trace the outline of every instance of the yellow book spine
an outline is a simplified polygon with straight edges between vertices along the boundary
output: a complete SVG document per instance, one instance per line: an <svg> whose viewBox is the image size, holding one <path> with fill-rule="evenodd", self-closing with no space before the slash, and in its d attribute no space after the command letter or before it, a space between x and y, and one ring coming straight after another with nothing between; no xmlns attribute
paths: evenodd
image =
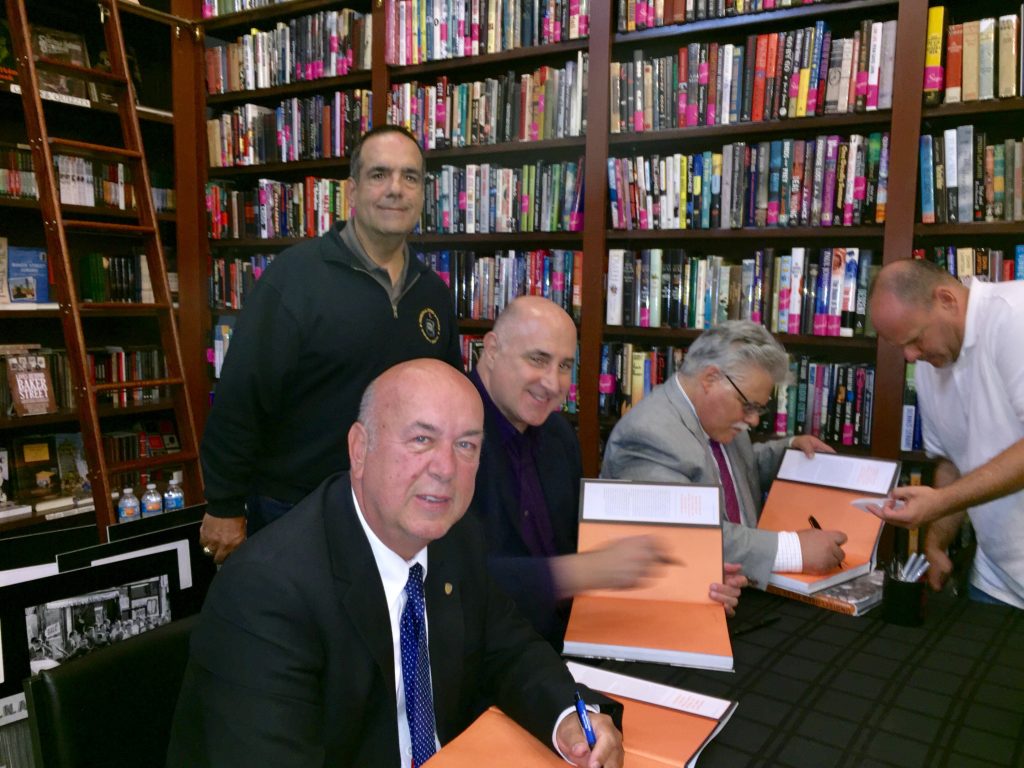
<svg viewBox="0 0 1024 768"><path fill-rule="evenodd" d="M929 9L926 42L926 57L923 90L925 103L934 105L940 103L940 95L944 87L944 74L942 63L944 23L944 6L934 6Z"/></svg>

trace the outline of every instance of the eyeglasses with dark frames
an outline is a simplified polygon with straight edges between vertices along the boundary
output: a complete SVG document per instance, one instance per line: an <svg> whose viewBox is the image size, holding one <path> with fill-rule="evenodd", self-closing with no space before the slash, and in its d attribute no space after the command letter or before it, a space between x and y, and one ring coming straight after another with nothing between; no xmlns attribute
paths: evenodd
<svg viewBox="0 0 1024 768"><path fill-rule="evenodd" d="M761 405L751 401L747 397L727 373L721 371L722 374L735 390L741 399L744 414L749 415L763 416L769 409L768 405Z"/></svg>

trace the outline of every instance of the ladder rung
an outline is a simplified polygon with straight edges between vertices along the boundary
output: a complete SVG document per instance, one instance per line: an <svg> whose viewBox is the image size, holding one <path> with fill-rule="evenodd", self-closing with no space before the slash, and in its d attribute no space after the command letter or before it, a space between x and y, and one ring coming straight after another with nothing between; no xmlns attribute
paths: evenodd
<svg viewBox="0 0 1024 768"><path fill-rule="evenodd" d="M78 220L64 220L65 229L71 229L96 232L113 235L138 236L150 235L155 233L155 228L144 225L120 224L111 222Z"/></svg>
<svg viewBox="0 0 1024 768"><path fill-rule="evenodd" d="M111 72L78 65L43 56L36 56L35 61L37 68L42 70L71 75L88 81L119 85L123 87L127 86L126 78Z"/></svg>
<svg viewBox="0 0 1024 768"><path fill-rule="evenodd" d="M95 393L114 391L126 390L139 388L143 389L160 387L161 386L180 386L184 383L180 377L172 377L170 378L124 381L122 382L107 382L90 385L90 389Z"/></svg>
<svg viewBox="0 0 1024 768"><path fill-rule="evenodd" d="M59 151L63 150L81 154L93 155L102 158L115 158L125 160L139 160L143 157L141 151L97 144L65 138L51 137L49 140L52 148Z"/></svg>
<svg viewBox="0 0 1024 768"><path fill-rule="evenodd" d="M176 452L135 459L130 461L107 465L107 475L118 473L138 471L162 466L187 463L196 459L196 455L189 451L180 451Z"/></svg>

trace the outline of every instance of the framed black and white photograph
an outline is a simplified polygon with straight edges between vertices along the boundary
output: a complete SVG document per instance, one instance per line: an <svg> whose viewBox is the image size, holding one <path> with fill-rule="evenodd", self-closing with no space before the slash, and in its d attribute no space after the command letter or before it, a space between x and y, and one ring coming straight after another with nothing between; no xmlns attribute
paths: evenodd
<svg viewBox="0 0 1024 768"><path fill-rule="evenodd" d="M70 571L0 588L0 725L26 716L21 685L25 678L43 669L67 663L103 647L154 628L184 615L180 589L178 554L173 549L126 560Z"/></svg>

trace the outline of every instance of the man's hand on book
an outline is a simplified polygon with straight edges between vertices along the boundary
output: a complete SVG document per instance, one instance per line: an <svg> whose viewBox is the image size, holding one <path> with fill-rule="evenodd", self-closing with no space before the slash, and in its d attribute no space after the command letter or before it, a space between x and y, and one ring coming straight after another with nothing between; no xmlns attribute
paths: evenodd
<svg viewBox="0 0 1024 768"><path fill-rule="evenodd" d="M624 753L622 745L622 736L608 715L593 713L588 715L597 739L593 749L588 748L587 742L576 715L572 712L566 715L559 723L556 730L556 742L559 749L568 760L579 768L621 768L624 763Z"/></svg>
<svg viewBox="0 0 1024 768"><path fill-rule="evenodd" d="M599 549L583 553L552 558L552 565L557 591L561 596L570 597L585 591L604 589L627 589L639 586L647 579L655 576L660 564L673 562L668 552L652 536L633 536L620 539Z"/></svg>
<svg viewBox="0 0 1024 768"><path fill-rule="evenodd" d="M245 516L220 518L205 514L200 528L200 543L207 552L219 566L246 538L246 521Z"/></svg>
<svg viewBox="0 0 1024 768"><path fill-rule="evenodd" d="M809 528L796 532L800 542L804 573L825 573L835 570L840 567L845 555L841 545L846 542L848 536L840 531Z"/></svg>
<svg viewBox="0 0 1024 768"><path fill-rule="evenodd" d="M826 443L814 436L805 434L793 438L790 444L790 447L800 450L809 458L816 453L837 453L834 449Z"/></svg>
<svg viewBox="0 0 1024 768"><path fill-rule="evenodd" d="M724 563L724 583L715 583L710 586L709 597L714 600L723 604L727 616L735 616L735 607L738 603L742 588L748 585L748 580L742 573L742 565L737 563Z"/></svg>

